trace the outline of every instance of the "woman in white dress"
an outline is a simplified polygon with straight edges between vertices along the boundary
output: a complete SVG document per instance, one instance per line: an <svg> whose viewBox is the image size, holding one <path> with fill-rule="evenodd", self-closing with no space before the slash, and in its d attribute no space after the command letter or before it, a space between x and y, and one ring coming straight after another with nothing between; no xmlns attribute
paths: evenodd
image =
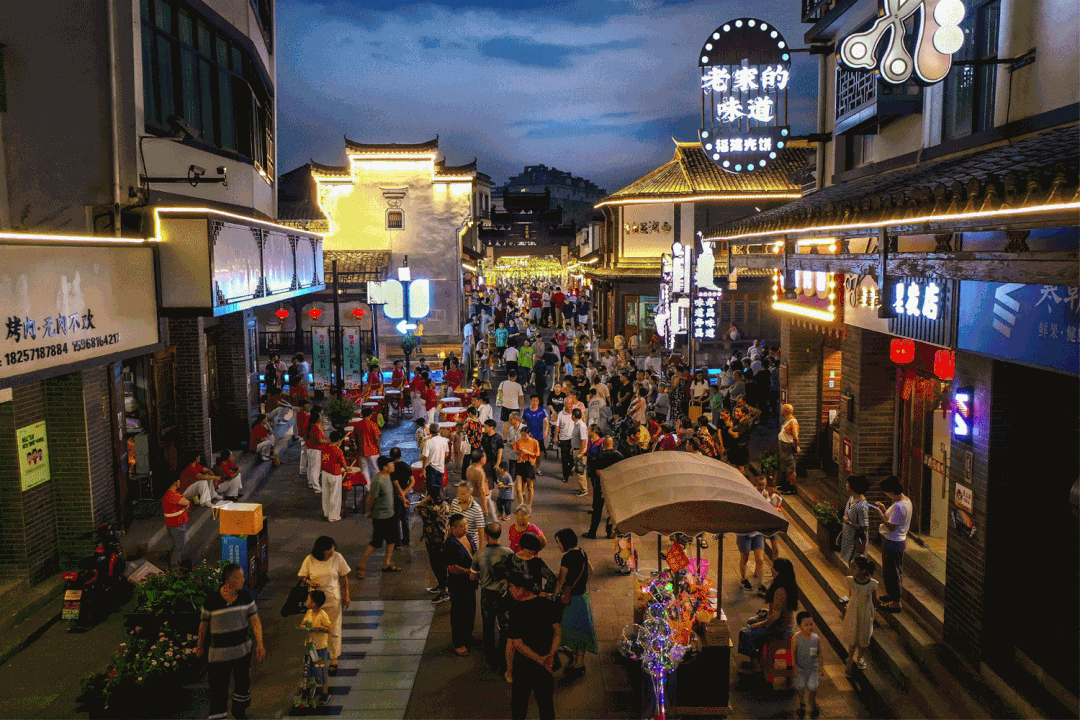
<svg viewBox="0 0 1080 720"><path fill-rule="evenodd" d="M342 610L348 608L351 602L348 577L351 570L343 556L336 551L336 544L333 539L327 536L320 536L315 542L311 553L304 560L298 574L310 588L320 590L326 594L326 601L322 607L329 617L331 628L328 645L330 657L329 674L336 674L338 659L341 653L342 621Z"/></svg>

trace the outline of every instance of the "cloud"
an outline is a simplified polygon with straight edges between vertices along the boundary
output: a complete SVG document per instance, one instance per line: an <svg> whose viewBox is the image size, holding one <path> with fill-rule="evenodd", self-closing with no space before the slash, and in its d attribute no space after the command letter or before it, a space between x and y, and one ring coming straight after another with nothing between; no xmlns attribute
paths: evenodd
<svg viewBox="0 0 1080 720"><path fill-rule="evenodd" d="M670 139L695 140L701 115L697 53L708 32L727 19L756 14L758 9L747 2L687 0L572 0L564 4L548 0L493 0L484 6L459 0L392 3L387 0L359 3L330 0L278 0L278 61L279 166L286 172L313 157L322 162L343 162L342 134L363 142L417 142L440 135L440 146L450 162L466 162L478 155L479 168L500 182L530 164L543 163L584 176L614 191L670 159L674 150ZM796 134L812 130L816 108L816 63L804 55L796 55L789 99L790 120ZM801 36L798 2L788 0L767 13L791 41Z"/></svg>

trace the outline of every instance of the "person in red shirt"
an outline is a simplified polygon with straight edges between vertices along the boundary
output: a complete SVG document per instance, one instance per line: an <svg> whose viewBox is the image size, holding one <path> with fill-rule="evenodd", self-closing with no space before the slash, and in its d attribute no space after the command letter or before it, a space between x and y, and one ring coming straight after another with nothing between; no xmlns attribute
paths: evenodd
<svg viewBox="0 0 1080 720"><path fill-rule="evenodd" d="M394 360L391 381L391 387L402 392L399 398L399 411L403 413L405 406L405 393L406 375L401 360Z"/></svg>
<svg viewBox="0 0 1080 720"><path fill-rule="evenodd" d="M249 440L249 450L258 453L262 460L271 460L276 467L282 463L274 450L276 439L271 429L268 415L260 413L253 424Z"/></svg>
<svg viewBox="0 0 1080 720"><path fill-rule="evenodd" d="M162 508L166 527L173 542L173 548L170 565L178 566L184 563L184 557L187 527L189 519L186 509L190 506L190 502L182 496L179 490L180 479L179 477L169 486L162 499Z"/></svg>
<svg viewBox="0 0 1080 720"><path fill-rule="evenodd" d="M427 422L430 424L438 422L438 398L435 384L431 379L426 379L422 395L425 407Z"/></svg>
<svg viewBox="0 0 1080 720"><path fill-rule="evenodd" d="M299 467L298 471L300 476L305 476L307 469L306 442L305 438L307 433L310 418L309 407L309 401L306 399L301 399L298 403L296 414L296 423L295 430L292 441L300 443L299 462Z"/></svg>
<svg viewBox="0 0 1080 720"><path fill-rule="evenodd" d="M220 478L209 470L203 463L203 456L197 453L191 456L191 461L181 473L178 480L179 484L179 491L185 499L194 501L205 506L208 506L222 499L215 489Z"/></svg>
<svg viewBox="0 0 1080 720"><path fill-rule="evenodd" d="M542 318L542 305L543 297L538 288L534 286L528 296L529 302L529 316L530 322L534 323L539 326Z"/></svg>
<svg viewBox="0 0 1080 720"><path fill-rule="evenodd" d="M450 389L452 391L459 388L464 380L464 375L460 369L460 365L458 360L454 359L449 370L445 374L444 380Z"/></svg>
<svg viewBox="0 0 1080 720"><path fill-rule="evenodd" d="M241 497L243 488L241 475L234 455L231 451L226 449L219 454L218 459L213 471L219 478L216 489L218 493L226 499L237 500Z"/></svg>
<svg viewBox="0 0 1080 720"><path fill-rule="evenodd" d="M309 487L316 493L322 492L321 475L321 448L325 440L322 425L321 410L317 407L312 409L309 417L307 431L304 436L307 459L307 474Z"/></svg>
<svg viewBox="0 0 1080 720"><path fill-rule="evenodd" d="M413 408L413 417L418 418L424 416L426 412L423 396L423 392L428 376L428 372L417 369L409 386L409 393Z"/></svg>
<svg viewBox="0 0 1080 720"><path fill-rule="evenodd" d="M564 321L562 315L562 307L565 300L565 296L560 287L557 287L551 298L556 327L561 328Z"/></svg>
<svg viewBox="0 0 1080 720"><path fill-rule="evenodd" d="M320 461L322 493L322 508L325 518L330 522L341 520L341 507L342 477L347 465L341 446L343 435L337 431L331 431L329 442L321 446Z"/></svg>
<svg viewBox="0 0 1080 720"><path fill-rule="evenodd" d="M366 377L367 391L367 395L381 395L383 388L383 381L381 372L377 363L371 363L369 366L369 371Z"/></svg>
<svg viewBox="0 0 1080 720"><path fill-rule="evenodd" d="M664 423L661 427L662 434L656 442L654 446L654 451L673 451L677 449L678 442L673 428L670 423Z"/></svg>
<svg viewBox="0 0 1080 720"><path fill-rule="evenodd" d="M361 421L354 431L362 458L364 474L370 482L378 473L376 461L381 452L379 443L381 431L376 422L371 419L372 411L371 407L364 407L361 412Z"/></svg>

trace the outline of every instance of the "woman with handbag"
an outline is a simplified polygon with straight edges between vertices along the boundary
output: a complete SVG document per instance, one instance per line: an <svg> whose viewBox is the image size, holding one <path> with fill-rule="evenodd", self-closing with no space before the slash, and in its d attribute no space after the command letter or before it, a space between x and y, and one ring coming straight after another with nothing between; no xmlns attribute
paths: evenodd
<svg viewBox="0 0 1080 720"><path fill-rule="evenodd" d="M351 602L348 577L351 570L343 556L336 551L336 542L328 536L320 536L315 542L311 553L304 560L297 574L310 589L317 589L325 593L326 600L322 608L327 614L330 620L331 628L328 645L330 658L328 673L335 676L341 649L342 625L342 610L348 608Z"/></svg>
<svg viewBox="0 0 1080 720"><path fill-rule="evenodd" d="M869 489L869 480L863 475L853 475L848 478L847 487L850 496L846 504L842 519L841 552L841 558L845 563L850 565L855 557L864 555L866 550L867 534L869 523L869 507L864 494Z"/></svg>
<svg viewBox="0 0 1080 720"><path fill-rule="evenodd" d="M566 667L565 676L570 681L585 675L584 657L586 652L598 654L595 626L587 587L591 569L591 564L586 553L578 545L577 535L572 529L564 528L556 533L555 538L559 548L563 553L554 597L564 608L562 623L562 644L573 652L572 663Z"/></svg>

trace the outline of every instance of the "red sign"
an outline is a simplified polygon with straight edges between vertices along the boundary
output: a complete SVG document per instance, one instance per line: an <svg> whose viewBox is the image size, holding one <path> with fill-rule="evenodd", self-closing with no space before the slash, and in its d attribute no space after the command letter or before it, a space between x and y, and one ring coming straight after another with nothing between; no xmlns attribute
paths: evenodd
<svg viewBox="0 0 1080 720"><path fill-rule="evenodd" d="M850 438L844 435L842 443L843 447L842 456L842 470L846 473L852 473L852 442Z"/></svg>

